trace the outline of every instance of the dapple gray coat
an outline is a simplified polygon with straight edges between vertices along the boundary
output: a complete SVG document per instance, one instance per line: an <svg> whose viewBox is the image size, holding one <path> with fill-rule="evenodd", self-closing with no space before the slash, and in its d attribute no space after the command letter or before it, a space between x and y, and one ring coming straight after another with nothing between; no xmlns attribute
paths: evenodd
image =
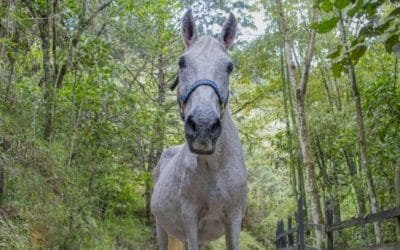
<svg viewBox="0 0 400 250"><path fill-rule="evenodd" d="M185 126L186 144L169 148L163 152L154 172L154 179L155 183L151 201L151 209L156 219L157 237L160 249L168 249L168 234L173 236L185 243L189 250L197 250L202 244L216 239L225 234L227 249L238 249L241 222L244 215L247 193L247 177L244 165L243 155L238 132L232 120L229 105L224 106L220 104L215 90L209 86L199 86L190 96L187 102L181 107ZM191 11L185 13L182 23L182 36L187 48L179 61L180 67L178 89L178 97L188 85L200 79L208 79L216 83L221 93L227 95L229 91L229 76L232 66L231 60L227 53L227 49L233 41L236 31L236 18L231 14L224 26L219 40L206 36L198 38Z"/></svg>

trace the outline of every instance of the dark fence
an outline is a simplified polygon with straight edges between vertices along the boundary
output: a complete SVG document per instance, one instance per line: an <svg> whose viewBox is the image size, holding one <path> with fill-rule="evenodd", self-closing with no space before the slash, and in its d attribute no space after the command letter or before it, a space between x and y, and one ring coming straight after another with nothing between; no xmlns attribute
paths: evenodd
<svg viewBox="0 0 400 250"><path fill-rule="evenodd" d="M310 249L314 247L306 246L305 241L305 234L310 231L318 228L326 234L326 250L334 250L334 232L346 228L363 225L370 223L383 221L389 219L396 218L400 221L400 206L373 214L369 214L365 216L352 219L337 223L333 223L333 209L331 205L326 206L325 214L326 216L326 225L318 225L307 223L305 223L305 214L302 196L298 200L297 209L295 216L297 222L295 227L292 226L292 217L288 217L287 222L287 230L285 231L283 220L278 221L276 231L276 245L277 249L297 249L301 250Z"/></svg>

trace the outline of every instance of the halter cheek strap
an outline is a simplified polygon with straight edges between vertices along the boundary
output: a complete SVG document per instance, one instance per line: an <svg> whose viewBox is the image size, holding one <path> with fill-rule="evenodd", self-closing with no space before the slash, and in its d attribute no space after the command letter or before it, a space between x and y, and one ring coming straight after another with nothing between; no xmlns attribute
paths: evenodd
<svg viewBox="0 0 400 250"><path fill-rule="evenodd" d="M229 91L227 96L224 96L215 82L211 80L205 79L200 79L202 80L198 80L186 87L182 94L178 94L178 101L180 109L180 114L182 119L184 119L184 108L191 94L200 86L207 85L205 86L210 86L214 90L218 97L220 106L221 117L223 116L227 102L228 102L229 93Z"/></svg>

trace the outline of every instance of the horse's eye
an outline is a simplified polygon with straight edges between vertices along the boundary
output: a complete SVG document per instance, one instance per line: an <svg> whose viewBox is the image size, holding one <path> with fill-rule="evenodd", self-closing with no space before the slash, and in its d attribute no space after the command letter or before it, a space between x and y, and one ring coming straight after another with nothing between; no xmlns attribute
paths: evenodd
<svg viewBox="0 0 400 250"><path fill-rule="evenodd" d="M227 66L227 71L229 74L233 71L234 65L233 67L233 63L229 62Z"/></svg>
<svg viewBox="0 0 400 250"><path fill-rule="evenodd" d="M182 69L186 67L186 65L185 58L183 56L179 58L178 64L181 70Z"/></svg>

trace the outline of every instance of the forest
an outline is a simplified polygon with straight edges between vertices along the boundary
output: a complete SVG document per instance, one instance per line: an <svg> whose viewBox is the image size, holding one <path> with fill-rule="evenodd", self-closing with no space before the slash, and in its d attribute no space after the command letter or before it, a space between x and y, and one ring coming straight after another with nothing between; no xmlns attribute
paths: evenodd
<svg viewBox="0 0 400 250"><path fill-rule="evenodd" d="M199 34L217 37L230 11L234 13L240 25L236 40L229 52L235 64L230 80L230 109L240 134L248 176L247 208L240 237L240 249L275 249L276 226L278 221L294 214L300 195L305 201L306 221L319 225L326 223L325 208L329 203L334 209L334 221L341 221L400 206L400 103L399 72L400 42L400 2L393 0L208 0L201 1L187 0L1 0L0 5L0 249L155 249L154 223L150 209L150 201L153 185L152 173L163 150L185 142L175 91L169 90L177 75L179 57L184 51L180 30L182 16L187 9L192 9ZM345 229L335 233L335 248L356 247L400 241L400 219L393 219ZM319 229L306 235L306 241L320 249L325 247L325 238ZM207 249L225 249L225 240L221 239L208 244Z"/></svg>

